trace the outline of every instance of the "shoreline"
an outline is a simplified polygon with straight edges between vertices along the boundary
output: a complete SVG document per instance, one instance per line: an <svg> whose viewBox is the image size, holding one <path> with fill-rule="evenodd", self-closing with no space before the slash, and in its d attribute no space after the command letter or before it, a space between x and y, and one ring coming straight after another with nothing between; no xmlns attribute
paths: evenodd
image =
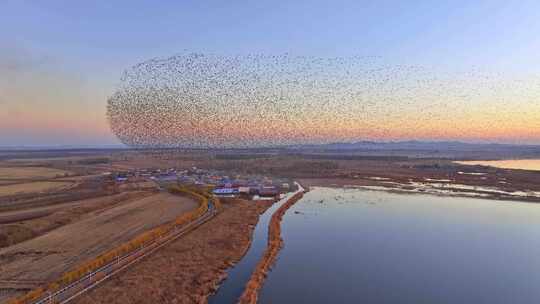
<svg viewBox="0 0 540 304"><path fill-rule="evenodd" d="M498 201L511 201L527 203L540 203L540 191L520 191L508 192L489 185L472 185L458 184L450 182L430 182L426 181L420 182L408 182L408 183L388 181L373 181L366 183L353 179L342 179L309 178L307 179L301 179L302 183L314 187L321 187L351 189L356 189L370 191L379 191L393 193L416 195L430 195L446 197L477 198Z"/></svg>
<svg viewBox="0 0 540 304"><path fill-rule="evenodd" d="M244 250L239 258L233 261L227 263L225 267L220 270L224 272L220 277L219 275L219 280L215 285L211 293L205 296L205 303L207 303L209 298L210 298L216 294L224 281L229 277L228 271L235 267L241 260L245 258L252 246L254 238L255 229L260 220L261 216L276 203L274 202L265 209L260 212L255 224L250 224L249 227L250 231L249 238Z"/></svg>
<svg viewBox="0 0 540 304"><path fill-rule="evenodd" d="M238 303L245 304L253 304L257 303L259 291L263 286L264 282L269 271L276 261L278 255L283 245L283 240L281 237L281 222L288 209L301 199L306 191L300 185L301 190L295 194L273 214L269 225L267 247L261 259L255 268L249 280L246 285L245 289L238 301Z"/></svg>

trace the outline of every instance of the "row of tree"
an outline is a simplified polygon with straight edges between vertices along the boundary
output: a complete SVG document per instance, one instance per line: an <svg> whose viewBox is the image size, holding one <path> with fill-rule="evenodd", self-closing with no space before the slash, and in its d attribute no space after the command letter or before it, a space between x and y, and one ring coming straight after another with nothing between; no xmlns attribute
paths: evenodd
<svg viewBox="0 0 540 304"><path fill-rule="evenodd" d="M174 222L163 225L146 232L123 244L95 258L80 265L73 270L68 272L63 275L56 281L45 287L37 288L18 298L11 300L8 304L28 304L34 302L48 294L52 294L61 289L106 265L127 255L137 249L147 246L166 235L174 229L195 220L206 213L209 207L209 200L212 196L209 190L204 188L191 188L179 186L175 186L168 189L172 193L176 193L182 195L187 195L195 199L199 202L198 208L189 212L183 214L174 220ZM221 207L219 199L215 198L213 200L218 211ZM93 280L97 280L105 274L97 273Z"/></svg>
<svg viewBox="0 0 540 304"><path fill-rule="evenodd" d="M269 226L267 247L261 260L260 260L247 283L243 293L239 299L238 303L243 304L256 304L258 300L258 294L263 285L265 279L269 270L276 260L279 252L283 245L283 241L281 237L281 221L287 210L304 196L304 192L299 192L294 195L273 214Z"/></svg>

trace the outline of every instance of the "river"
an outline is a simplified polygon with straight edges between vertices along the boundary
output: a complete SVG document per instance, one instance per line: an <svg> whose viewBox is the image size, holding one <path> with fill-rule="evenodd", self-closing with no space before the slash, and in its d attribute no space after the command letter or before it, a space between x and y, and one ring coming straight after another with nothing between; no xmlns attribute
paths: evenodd
<svg viewBox="0 0 540 304"><path fill-rule="evenodd" d="M287 193L282 199L275 203L261 215L253 233L252 240L250 247L241 261L227 271L227 279L223 281L216 293L209 298L208 304L236 303L238 299L242 294L244 288L257 264L262 257L267 245L269 223L274 212L292 196L297 192L293 193Z"/></svg>
<svg viewBox="0 0 540 304"><path fill-rule="evenodd" d="M517 159L513 160L502 160L480 161L457 161L456 163L467 165L475 165L490 166L499 168L510 169L514 169L533 170L540 171L540 159Z"/></svg>
<svg viewBox="0 0 540 304"><path fill-rule="evenodd" d="M401 194L353 189L313 188L287 212L282 223L282 231L285 245L274 268L270 273L260 294L259 303L503 303L537 303L540 298L540 204L487 200L483 199Z"/></svg>

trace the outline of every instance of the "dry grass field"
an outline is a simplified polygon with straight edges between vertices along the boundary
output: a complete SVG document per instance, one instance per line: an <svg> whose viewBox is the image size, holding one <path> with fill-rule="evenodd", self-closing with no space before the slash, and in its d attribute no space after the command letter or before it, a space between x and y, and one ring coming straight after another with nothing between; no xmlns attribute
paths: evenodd
<svg viewBox="0 0 540 304"><path fill-rule="evenodd" d="M61 226L74 222L84 217L87 213L98 210L112 207L130 200L143 198L153 194L150 192L132 191L134 192L123 193L94 198L81 200L26 209L18 209L11 211L0 212L0 248L10 246L43 234Z"/></svg>
<svg viewBox="0 0 540 304"><path fill-rule="evenodd" d="M92 258L129 240L147 230L173 220L181 214L197 207L197 203L192 199L167 193L159 193L139 199L133 199L113 207L98 210L90 213L80 220L53 230L43 235L15 245L0 249L0 281L10 280L43 281L53 280L69 269L84 261ZM8 295L13 296L15 292Z"/></svg>
<svg viewBox="0 0 540 304"><path fill-rule="evenodd" d="M176 303L180 304L201 303L206 303L208 296L216 290L219 284L226 276L226 270L239 261L249 248L253 231L259 217L272 203L268 201L223 200L223 212L195 230L158 251L151 258L143 260L119 275L114 277L72 302L79 304L98 304L135 303L139 304L154 303Z"/></svg>
<svg viewBox="0 0 540 304"><path fill-rule="evenodd" d="M16 184L6 185L0 185L0 196L4 196L13 195L24 193L34 193L39 192L50 191L55 190L55 191L67 189L75 184L71 182L45 181L39 181L37 182L33 182Z"/></svg>
<svg viewBox="0 0 540 304"><path fill-rule="evenodd" d="M70 174L70 172L63 170L53 168L43 167L0 167L0 179L33 179L37 178L41 179L48 178L53 178L63 176L66 174Z"/></svg>

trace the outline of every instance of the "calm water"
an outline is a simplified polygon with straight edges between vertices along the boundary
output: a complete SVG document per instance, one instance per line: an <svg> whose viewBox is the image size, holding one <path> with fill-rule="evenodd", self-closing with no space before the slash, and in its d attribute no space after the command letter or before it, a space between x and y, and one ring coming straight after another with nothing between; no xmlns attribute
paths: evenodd
<svg viewBox="0 0 540 304"><path fill-rule="evenodd" d="M289 193L282 199L274 204L261 215L253 233L253 239L249 249L245 256L232 268L227 271L228 277L220 286L216 294L209 298L208 304L237 303L238 298L240 297L254 269L261 258L266 248L268 235L268 228L269 222L274 212L287 201L287 198L293 195L293 193Z"/></svg>
<svg viewBox="0 0 540 304"><path fill-rule="evenodd" d="M461 161L456 163L471 165L478 165L489 166L508 169L517 169L532 170L536 170L540 171L540 159L524 159L520 160L509 160L487 161Z"/></svg>
<svg viewBox="0 0 540 304"><path fill-rule="evenodd" d="M260 303L525 303L538 303L540 299L540 205L524 203L423 195L394 194L363 190L314 188L289 210L282 223L285 246L274 269L269 275L260 296Z"/></svg>

